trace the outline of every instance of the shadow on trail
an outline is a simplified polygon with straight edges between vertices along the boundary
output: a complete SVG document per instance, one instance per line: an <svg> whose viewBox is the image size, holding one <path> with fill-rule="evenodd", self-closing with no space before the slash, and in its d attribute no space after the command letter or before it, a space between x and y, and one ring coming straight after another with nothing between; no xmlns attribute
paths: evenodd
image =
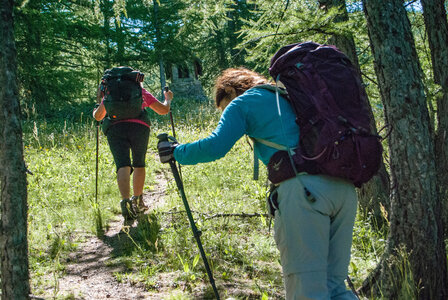
<svg viewBox="0 0 448 300"><path fill-rule="evenodd" d="M109 267L122 272L127 272L132 269L135 256L139 256L139 260L143 259L156 264L162 263L154 258L153 254L157 252L165 251L160 239L160 225L156 214L148 214L140 217L130 226L123 226L120 231L116 230L113 234L108 235L107 233L101 238L104 244L111 249L110 256L113 260L108 262ZM202 284L192 284L189 280L181 279L178 272L168 271L165 275L161 274L159 278L161 281L149 288L158 291L163 291L168 294L172 291L179 290L187 291L192 294L194 299L215 299L212 288L210 287L204 270Z"/></svg>
<svg viewBox="0 0 448 300"><path fill-rule="evenodd" d="M65 271L69 275L79 276L83 278L88 276L93 272L97 272L99 267L99 263L105 262L109 258L108 253L110 252L110 248L99 240L97 239L93 239L88 242L89 243L84 249L83 253L78 253L74 256L69 257L67 260L68 263L72 263L76 264L76 267Z"/></svg>
<svg viewBox="0 0 448 300"><path fill-rule="evenodd" d="M106 233L102 238L103 242L112 248L111 256L114 258L125 256L131 256L137 252L143 256L147 256L147 254L153 253L161 250L161 245L159 236L160 228L161 227L158 220L157 215L152 213L153 214L146 214L139 216L137 220L135 220L133 224L129 224L121 227L121 230L110 235Z"/></svg>

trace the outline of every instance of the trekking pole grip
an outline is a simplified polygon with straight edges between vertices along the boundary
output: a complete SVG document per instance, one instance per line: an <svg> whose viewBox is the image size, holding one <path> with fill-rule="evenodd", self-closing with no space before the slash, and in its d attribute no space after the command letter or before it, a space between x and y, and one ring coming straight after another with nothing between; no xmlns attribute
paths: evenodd
<svg viewBox="0 0 448 300"><path fill-rule="evenodd" d="M168 141L168 134L166 133L162 133L157 135L157 140L158 138L159 142Z"/></svg>

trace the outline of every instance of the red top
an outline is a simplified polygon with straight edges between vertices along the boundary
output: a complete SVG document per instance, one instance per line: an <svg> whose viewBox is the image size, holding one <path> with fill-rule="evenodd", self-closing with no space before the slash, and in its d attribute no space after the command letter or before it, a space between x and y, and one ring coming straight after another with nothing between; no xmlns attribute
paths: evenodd
<svg viewBox="0 0 448 300"><path fill-rule="evenodd" d="M143 98L142 109L148 107L155 102L158 101L153 95L146 90L147 89L142 88L142 96ZM137 119L127 119L123 120L115 121L114 124L120 123L123 122L129 122L141 124L147 126L148 128L150 127L148 124L141 120Z"/></svg>

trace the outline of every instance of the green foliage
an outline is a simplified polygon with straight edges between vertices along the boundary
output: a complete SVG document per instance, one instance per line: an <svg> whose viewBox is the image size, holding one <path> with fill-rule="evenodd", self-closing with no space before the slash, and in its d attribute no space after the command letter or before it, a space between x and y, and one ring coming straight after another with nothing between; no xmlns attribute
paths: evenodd
<svg viewBox="0 0 448 300"><path fill-rule="evenodd" d="M410 261L410 256L409 251L404 248L398 248L388 259L386 270L384 270L392 279L389 285L380 288L379 295L366 295L371 299L385 300L393 298L396 299L414 299L417 297L418 293L422 288L420 283L415 281ZM390 293L393 293L392 297Z"/></svg>
<svg viewBox="0 0 448 300"><path fill-rule="evenodd" d="M268 0L257 1L257 12L260 16L256 19L248 20L242 30L244 37L244 42L239 47L244 48L248 54L248 60L261 72L266 74L269 62L265 57L271 57L281 46L311 40L322 43L328 43L330 36L335 33L348 35L352 33L355 29L352 22L345 22L335 23L334 21L337 17L338 9L331 9L327 12L319 7L318 1L309 1L305 0L297 1L277 1L274 3Z"/></svg>
<svg viewBox="0 0 448 300"><path fill-rule="evenodd" d="M96 97L96 87L105 69L118 65L129 65L140 69L152 78L151 73L156 74L153 70L158 63L155 46L162 50L167 62L173 62L191 57L191 53L185 45L183 40L175 37L181 25L181 18L177 13L183 6L182 1L161 1L158 23L162 24L160 38L156 38L155 24L152 2L130 1L93 1L25 1L16 7L15 30L18 55L19 82L22 106L26 110L48 117L58 111L61 105L77 105L91 101Z"/></svg>
<svg viewBox="0 0 448 300"><path fill-rule="evenodd" d="M158 66L161 58L169 74L171 64L179 64L192 59L201 62L203 73L200 79L209 95L215 78L222 70L229 67L246 66L267 75L269 59L282 45L311 39L320 42L328 42L332 33L351 35L356 37L362 66L368 65L370 69L365 73L366 77L374 79L370 53L366 50L368 41L365 29L364 19L356 1L347 3L351 11L349 21L340 23L333 22L337 16L337 9L332 9L327 13L319 8L318 1L249 1L227 0L213 1L209 0L143 1L128 0L124 1L49 1L25 1L16 7L16 40L18 52L19 77L22 106L25 112L34 113L48 117L58 112L61 106L94 102L96 88L104 69L119 65L130 65L146 73L145 85L152 90L160 90Z"/></svg>
<svg viewBox="0 0 448 300"><path fill-rule="evenodd" d="M94 85L97 80L94 58L98 53L95 40L100 33L100 29L95 22L91 5L74 3L69 1L26 1L16 8L15 29L18 60L19 82L22 101L22 106L35 107L41 113L51 115L51 106L61 103L79 103L89 98L94 90Z"/></svg>
<svg viewBox="0 0 448 300"><path fill-rule="evenodd" d="M186 41L186 45L202 63L204 70L201 80L209 92L215 77L224 69L230 67L241 66L247 64L245 58L246 54L244 50L237 49L236 45L243 40L240 31L246 20L254 18L257 14L253 12L254 5L246 1L226 0L213 1L211 0L185 0L186 5L181 12L183 25L180 30L178 37Z"/></svg>
<svg viewBox="0 0 448 300"><path fill-rule="evenodd" d="M371 271L373 271L378 263L381 256L385 250L386 242L387 230L375 227L371 224L375 223L368 218L364 219L361 218L361 214L358 214L355 224L353 236L353 245L350 265L349 268L349 276L353 279L355 285L357 286L362 284L362 280L368 276Z"/></svg>
<svg viewBox="0 0 448 300"><path fill-rule="evenodd" d="M55 227L66 235L70 235L78 226L78 220L82 220L86 212L90 212L94 206L95 184L95 132L96 128L92 122L81 124L63 122L59 124L51 124L44 122L35 121L24 124L25 161L33 175L29 176L29 212L30 227L37 230L37 236L30 235L30 244L43 245L47 244L46 235L41 235L42 231L52 235ZM101 164L99 171L100 177L110 172L108 165L112 165L112 160L106 145L101 145L99 156ZM83 222L81 229L90 230L95 223ZM45 214L35 214L34 211L40 211L44 208ZM107 188L106 195L113 191ZM45 224L53 224L50 228ZM78 193L81 189L85 193Z"/></svg>

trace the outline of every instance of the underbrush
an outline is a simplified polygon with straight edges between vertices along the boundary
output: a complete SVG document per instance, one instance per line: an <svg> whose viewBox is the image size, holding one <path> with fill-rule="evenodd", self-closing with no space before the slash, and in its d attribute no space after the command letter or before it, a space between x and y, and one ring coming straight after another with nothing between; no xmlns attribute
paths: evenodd
<svg viewBox="0 0 448 300"><path fill-rule="evenodd" d="M99 132L98 197L96 197L96 123L88 115L91 111L80 113L69 120L60 117L51 120L29 119L24 122L25 161L32 174L28 177L29 231L30 259L33 293L38 295L45 288L52 287L56 297L58 277L63 276L66 256L76 249L83 240L83 233L91 232L100 236L110 220L119 214L119 194L115 179L115 167L104 135ZM274 242L272 225L265 214L266 174L264 168L260 168L260 180L253 181L253 155L249 145L243 137L223 159L210 163L191 166L182 166L181 170L185 192L198 228L202 233L201 239L222 297L232 297L240 299L281 299L284 295L279 255ZM171 299L211 298L213 294L175 182L168 165L161 164L156 153L157 134L171 131L169 116L161 116L151 113L152 126L147 158L147 178L144 191L153 190L156 185L155 172L162 172L168 181L164 204L143 219L139 220L138 226L121 234L124 247L109 263L124 266L123 271L114 273L117 280L143 284L147 290L156 292L165 289L172 289ZM173 102L173 116L177 139L181 143L189 142L208 135L216 126L220 114L208 103L184 99ZM350 275L355 285L359 286L367 275L375 266L384 249L386 235L373 227L369 221L358 218L355 226L354 243Z"/></svg>

